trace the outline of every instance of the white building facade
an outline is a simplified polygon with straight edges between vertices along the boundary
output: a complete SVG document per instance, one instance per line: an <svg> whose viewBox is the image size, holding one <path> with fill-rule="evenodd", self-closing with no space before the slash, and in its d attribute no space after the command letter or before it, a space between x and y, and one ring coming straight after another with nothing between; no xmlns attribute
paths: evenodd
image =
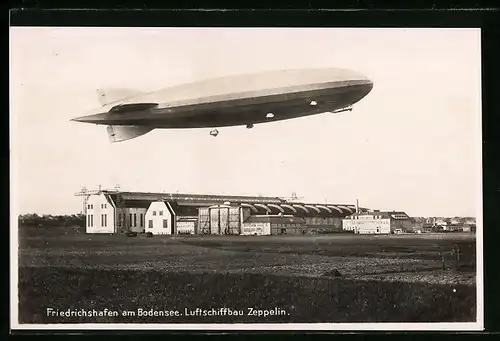
<svg viewBox="0 0 500 341"><path fill-rule="evenodd" d="M168 202L160 201L156 201L151 203L145 214L145 221L146 225L145 230L146 233L150 232L155 235L168 235L176 233L175 223L176 219L175 214L171 206Z"/></svg>
<svg viewBox="0 0 500 341"><path fill-rule="evenodd" d="M357 213L343 219L342 226L343 230L351 231L357 234L389 234L397 230L406 231L412 228L413 223L410 217L405 212L370 212L366 213Z"/></svg>
<svg viewBox="0 0 500 341"><path fill-rule="evenodd" d="M242 223L242 228L241 235L271 235L271 223L268 217L265 216L261 217L257 216L253 216L248 218L245 222Z"/></svg>
<svg viewBox="0 0 500 341"><path fill-rule="evenodd" d="M115 233L115 208L114 204L110 198L101 192L100 194L90 196L87 201L86 214L86 232L91 234L94 233Z"/></svg>

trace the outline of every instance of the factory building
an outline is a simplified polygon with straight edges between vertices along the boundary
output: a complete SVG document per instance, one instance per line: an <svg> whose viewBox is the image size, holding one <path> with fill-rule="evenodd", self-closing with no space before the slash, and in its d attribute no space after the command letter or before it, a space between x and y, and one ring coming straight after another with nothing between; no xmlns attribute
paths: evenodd
<svg viewBox="0 0 500 341"><path fill-rule="evenodd" d="M214 195L124 192L116 190L100 190L89 192L76 193L85 197L85 211L87 223L87 233L123 233L131 231L140 233L147 232L154 234L303 234L338 228L342 226L342 219L354 213L356 209L355 205L335 204L312 204L289 202L284 199L273 197L263 197Z"/></svg>
<svg viewBox="0 0 500 341"><path fill-rule="evenodd" d="M387 234L411 231L413 227L414 223L413 219L404 212L388 211L372 211L370 212L355 213L347 217L342 220L342 228L347 231L351 231L357 234Z"/></svg>
<svg viewBox="0 0 500 341"><path fill-rule="evenodd" d="M285 215L255 215L250 217L242 224L242 235L282 235L289 234L294 235L307 233L307 228L305 218L301 217L295 217L291 215L283 216Z"/></svg>

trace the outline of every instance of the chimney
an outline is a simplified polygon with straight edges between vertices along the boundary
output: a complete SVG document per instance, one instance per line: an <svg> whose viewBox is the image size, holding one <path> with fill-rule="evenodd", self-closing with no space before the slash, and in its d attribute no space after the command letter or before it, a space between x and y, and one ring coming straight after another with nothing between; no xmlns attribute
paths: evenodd
<svg viewBox="0 0 500 341"><path fill-rule="evenodd" d="M359 213L359 201L360 200L356 199L356 213Z"/></svg>

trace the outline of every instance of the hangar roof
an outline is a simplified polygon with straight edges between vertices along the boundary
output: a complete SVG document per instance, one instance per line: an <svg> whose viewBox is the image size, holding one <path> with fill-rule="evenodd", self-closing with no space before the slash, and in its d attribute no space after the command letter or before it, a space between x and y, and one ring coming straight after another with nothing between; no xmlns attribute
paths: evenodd
<svg viewBox="0 0 500 341"><path fill-rule="evenodd" d="M118 195L116 194L109 194L114 203L117 207L130 208L145 208L147 209L151 203L151 201L149 200L131 200L127 198L123 198L123 197L118 200Z"/></svg>
<svg viewBox="0 0 500 341"><path fill-rule="evenodd" d="M305 224L305 222L304 218L300 217L278 216L273 216L267 215L269 216L254 215L256 216L250 216L243 222L246 223L270 223L275 224L279 223L284 224Z"/></svg>
<svg viewBox="0 0 500 341"><path fill-rule="evenodd" d="M198 216L198 210L196 206L181 206L174 202L175 203L171 203L172 208L177 215L178 216Z"/></svg>
<svg viewBox="0 0 500 341"><path fill-rule="evenodd" d="M355 213L355 206L348 204L311 204L295 202L288 202L284 199L276 197L244 196L226 195L213 195L168 193L135 192L102 191L108 193L118 207L123 207L130 208L134 207L141 208L148 208L151 202L156 201L163 201L170 202L178 215L197 215L197 208L223 204L228 202L232 205L239 205L250 208L253 214L275 214L292 215L300 217L345 217Z"/></svg>
<svg viewBox="0 0 500 341"><path fill-rule="evenodd" d="M172 202L176 201L176 202L188 204L209 205L221 203L228 201L234 203L243 203L248 202L255 203L259 202L266 203L280 203L286 200L275 197L240 196L228 195L211 195L176 193L163 193L141 192L115 192L115 194L119 194L125 200L144 200L153 201L162 200Z"/></svg>

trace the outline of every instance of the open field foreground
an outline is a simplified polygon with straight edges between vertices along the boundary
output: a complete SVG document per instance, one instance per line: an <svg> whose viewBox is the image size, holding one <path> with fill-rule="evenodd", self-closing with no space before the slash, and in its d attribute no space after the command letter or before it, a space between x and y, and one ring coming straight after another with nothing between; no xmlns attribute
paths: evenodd
<svg viewBox="0 0 500 341"><path fill-rule="evenodd" d="M128 237L121 235L87 235L75 229L19 228L19 323L89 323L112 322L156 323L313 322L473 322L476 316L475 237L469 234L367 236L351 235L295 236L180 236ZM69 311L69 316L60 315Z"/></svg>

